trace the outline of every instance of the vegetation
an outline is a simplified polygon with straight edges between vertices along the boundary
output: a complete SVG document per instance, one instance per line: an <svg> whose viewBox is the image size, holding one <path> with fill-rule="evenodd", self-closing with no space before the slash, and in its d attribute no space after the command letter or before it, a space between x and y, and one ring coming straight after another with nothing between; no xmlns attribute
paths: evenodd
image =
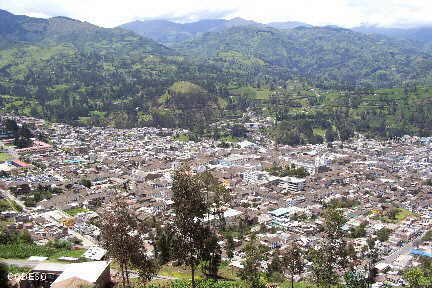
<svg viewBox="0 0 432 288"><path fill-rule="evenodd" d="M143 232L144 226L140 223L136 217L129 212L128 207L122 199L117 199L111 206L107 208L102 216L101 229L101 244L107 251L109 256L116 260L119 264L122 277L122 281L123 287L130 286L129 269L133 268L137 269L141 279L145 281L150 280L157 270L156 263L146 255L145 244L140 232Z"/></svg>
<svg viewBox="0 0 432 288"><path fill-rule="evenodd" d="M359 205L360 203L360 201L353 199L347 199L341 198L343 199L331 199L328 203L324 203L325 208L331 209L346 208L352 208Z"/></svg>
<svg viewBox="0 0 432 288"><path fill-rule="evenodd" d="M290 165L280 166L276 166L269 168L268 168L264 170L268 172L273 176L282 177L290 176L291 177L304 178L308 176L309 176L309 174L305 168L301 167L297 168L294 164Z"/></svg>
<svg viewBox="0 0 432 288"><path fill-rule="evenodd" d="M40 246L33 244L27 244L22 243L18 244L10 244L0 245L0 258L16 258L23 259L27 258L31 256L42 256L49 257L53 255L58 252L55 248L48 247L44 246Z"/></svg>
<svg viewBox="0 0 432 288"><path fill-rule="evenodd" d="M330 287L337 284L339 281L337 271L346 269L349 263L349 259L346 242L344 239L345 234L341 227L348 221L343 216L341 211L331 209L326 211L324 218L324 222L322 229L325 235L320 248L316 249L311 249L308 256L312 263L311 271L314 283L319 287Z"/></svg>
<svg viewBox="0 0 432 288"><path fill-rule="evenodd" d="M422 241L432 241L432 231L429 231L423 236Z"/></svg>
<svg viewBox="0 0 432 288"><path fill-rule="evenodd" d="M11 274L16 274L27 273L31 271L31 268L29 267L25 267L14 265L8 265L8 273Z"/></svg>
<svg viewBox="0 0 432 288"><path fill-rule="evenodd" d="M392 232L392 230L387 228L383 228L379 230L376 233L377 236L379 241L384 242L388 241L389 238Z"/></svg>
<svg viewBox="0 0 432 288"><path fill-rule="evenodd" d="M228 191L215 179L211 173L207 172L191 176L187 167L183 167L175 173L172 187L175 217L173 230L176 232L173 241L176 248L175 253L176 259L190 267L191 271L192 287L196 288L195 277L195 270L201 262L205 262L203 268L207 275L213 278L217 278L218 271L218 267L221 261L221 248L218 243L218 239L215 233L209 218L211 214L218 220L223 221L224 219L223 214L220 210L221 205L229 201Z"/></svg>
<svg viewBox="0 0 432 288"><path fill-rule="evenodd" d="M66 213L71 216L74 216L80 213L84 213L92 211L84 208L74 208L72 209L65 210L65 214Z"/></svg>
<svg viewBox="0 0 432 288"><path fill-rule="evenodd" d="M218 53L229 52L236 52L248 56L256 57L267 63L284 68L320 83L324 86L329 87L336 83L359 84L367 84L379 86L393 85L401 81L417 78L415 73L422 71L426 73L431 64L430 52L425 45L415 46L412 42L394 40L376 35L368 35L357 33L347 29L330 27L299 27L294 29L281 31L268 27L234 27L221 32L207 33L193 40L180 43L172 46L183 53L189 55L199 55L203 57L217 57ZM416 53L424 55L421 66L417 62Z"/></svg>
<svg viewBox="0 0 432 288"><path fill-rule="evenodd" d="M0 163L7 161L11 159L11 157L9 153L0 153Z"/></svg>
<svg viewBox="0 0 432 288"><path fill-rule="evenodd" d="M238 117L249 108L276 119L278 125L268 133L279 143L292 145L349 139L356 132L376 137L389 138L405 134L432 135L432 120L430 99L432 90L424 83L430 83L431 49L421 44L356 33L349 30L330 27L298 28L284 31L263 27L234 27L218 33L207 33L190 42L181 43L170 49L132 33L119 29L104 29L68 18L58 17L48 20L13 15L3 11L1 16L7 28L0 31L2 42L0 46L0 106L2 110L80 125L94 125L120 127L149 126L191 128L190 140L204 137L219 139L226 137L242 138L245 132L235 128L223 136L208 124L226 117ZM30 145L23 137L17 137L17 144L22 147ZM178 53L191 54L187 58Z"/></svg>
<svg viewBox="0 0 432 288"><path fill-rule="evenodd" d="M22 211L22 207L17 204L16 202L6 199L0 199L0 212L6 211L9 210L13 210L18 212Z"/></svg>
<svg viewBox="0 0 432 288"><path fill-rule="evenodd" d="M261 261L265 259L265 247L257 245L253 242L249 242L244 249L245 255L245 260L243 263L243 268L239 272L239 277L247 283L248 287L255 288L265 287L265 284L262 282L260 269Z"/></svg>
<svg viewBox="0 0 432 288"><path fill-rule="evenodd" d="M427 288L432 287L432 267L431 260L426 258L427 257L423 257L419 260L421 260L421 265L417 267L406 270L403 276L404 276L404 280L409 284L409 287L416 288Z"/></svg>
<svg viewBox="0 0 432 288"><path fill-rule="evenodd" d="M284 255L283 266L291 276L291 288L294 288L294 276L300 274L304 272L305 266L303 256L302 254L304 253L299 247L294 244L293 244L285 251Z"/></svg>
<svg viewBox="0 0 432 288"><path fill-rule="evenodd" d="M53 187L49 185L45 186L40 184L32 190L28 184L22 184L15 187L11 187L10 190L16 197L20 197L24 200L24 204L28 207L34 207L41 201L45 199L49 199L55 194L59 194L63 192L61 188Z"/></svg>
<svg viewBox="0 0 432 288"><path fill-rule="evenodd" d="M8 287L8 276L9 270L7 265L2 262L0 262L0 287Z"/></svg>

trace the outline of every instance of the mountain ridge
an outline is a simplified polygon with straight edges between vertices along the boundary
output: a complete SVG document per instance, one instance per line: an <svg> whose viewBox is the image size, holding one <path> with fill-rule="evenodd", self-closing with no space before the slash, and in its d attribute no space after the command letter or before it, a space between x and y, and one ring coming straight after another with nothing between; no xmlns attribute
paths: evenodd
<svg viewBox="0 0 432 288"><path fill-rule="evenodd" d="M234 27L243 26L266 27L271 27L279 29L292 29L301 26L313 27L312 26L301 22L275 22L267 24L258 23L258 22L237 17L229 20L221 19L206 19L184 24L174 22L167 20L158 20L134 21L119 26L117 27L132 31L138 34L152 39L158 42L169 45L180 42L190 40L205 33L222 31Z"/></svg>

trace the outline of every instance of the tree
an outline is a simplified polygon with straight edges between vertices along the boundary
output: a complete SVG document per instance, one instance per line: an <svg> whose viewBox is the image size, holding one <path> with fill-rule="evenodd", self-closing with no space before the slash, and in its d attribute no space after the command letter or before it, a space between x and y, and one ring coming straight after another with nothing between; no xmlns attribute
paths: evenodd
<svg viewBox="0 0 432 288"><path fill-rule="evenodd" d="M273 255L272 259L270 263L267 267L267 274L269 278L274 274L272 273L282 273L282 265L281 256L278 250L276 250Z"/></svg>
<svg viewBox="0 0 432 288"><path fill-rule="evenodd" d="M303 258L303 253L301 249L294 243L293 242L283 253L283 269L287 269L285 270L290 274L291 278L291 287L294 288L294 276L300 274L304 272L304 268L305 266Z"/></svg>
<svg viewBox="0 0 432 288"><path fill-rule="evenodd" d="M330 287L338 283L339 278L336 271L345 269L348 265L348 261L345 237L345 233L342 229L342 227L347 221L339 210L329 209L324 213L324 223L322 226L322 231L324 235L323 240L318 249L311 249L309 252L309 257L312 262L312 273L314 282L320 287Z"/></svg>
<svg viewBox="0 0 432 288"><path fill-rule="evenodd" d="M245 259L242 263L243 267L240 270L238 274L239 277L248 284L248 287L253 288L261 288L265 286L261 279L260 280L261 263L265 258L264 253L265 253L262 246L257 246L253 240L247 244L243 251L246 254Z"/></svg>
<svg viewBox="0 0 432 288"><path fill-rule="evenodd" d="M325 137L327 142L330 143L334 141L335 141L337 135L334 131L334 130L330 128L328 129L327 129L325 133Z"/></svg>
<svg viewBox="0 0 432 288"><path fill-rule="evenodd" d="M244 126L237 124L232 127L231 128L231 135L235 137L242 138L246 137L247 133L247 129Z"/></svg>
<svg viewBox="0 0 432 288"><path fill-rule="evenodd" d="M222 251L220 246L218 243L218 239L215 234L211 233L205 240L204 247L202 251L201 258L203 260L202 265L202 270L205 275L207 275L216 280L217 279L219 266L221 262L222 256Z"/></svg>
<svg viewBox="0 0 432 288"><path fill-rule="evenodd" d="M93 185L92 184L91 180L87 179L82 179L80 182L80 184L88 188L89 188Z"/></svg>
<svg viewBox="0 0 432 288"><path fill-rule="evenodd" d="M5 263L1 262L0 263L0 287L9 287L8 284L8 267Z"/></svg>
<svg viewBox="0 0 432 288"><path fill-rule="evenodd" d="M33 146L33 141L29 138L27 138L23 136L17 136L14 141L13 143L16 147L21 149L22 148L27 148Z"/></svg>
<svg viewBox="0 0 432 288"><path fill-rule="evenodd" d="M20 136L24 137L25 138L32 138L34 135L33 134L27 125L23 124L21 128L19 129L17 134Z"/></svg>
<svg viewBox="0 0 432 288"><path fill-rule="evenodd" d="M175 241L174 238L175 236L173 232L168 228L170 227L165 227L163 228L158 228L157 231L155 245L155 250L156 256L159 261L159 263L163 265L164 264L168 263L173 257L174 252L172 243L176 242Z"/></svg>
<svg viewBox="0 0 432 288"><path fill-rule="evenodd" d="M389 238L392 231L392 230L387 228L383 228L379 230L376 233L377 236L379 241L384 242L386 242Z"/></svg>
<svg viewBox="0 0 432 288"><path fill-rule="evenodd" d="M429 273L425 273L424 269L420 268L421 267L417 267L407 270L403 275L403 276L406 282L408 282L410 288L428 288L432 287L432 277L430 274L430 270Z"/></svg>
<svg viewBox="0 0 432 288"><path fill-rule="evenodd" d="M228 235L226 241L226 253L228 258L231 259L234 257L234 253L235 245L234 240L232 235Z"/></svg>
<svg viewBox="0 0 432 288"><path fill-rule="evenodd" d="M145 280L150 279L156 272L156 266L154 262L146 256L145 245L140 233L138 220L129 212L127 204L121 199L117 198L112 205L107 208L102 215L101 228L101 244L107 251L109 256L116 260L119 264L122 275L122 281L123 287L130 285L129 276L129 267L131 266L139 270L140 277Z"/></svg>
<svg viewBox="0 0 432 288"><path fill-rule="evenodd" d="M176 234L176 255L178 260L188 265L191 269L192 287L195 288L195 270L201 261L205 247L206 240L212 233L209 227L205 225L205 217L211 213L206 201L205 184L199 177L191 175L188 167L183 167L176 171L174 176L172 188L175 217L174 222L174 230Z"/></svg>
<svg viewBox="0 0 432 288"><path fill-rule="evenodd" d="M368 288L368 283L367 278L360 273L356 271L349 271L344 275L345 283L346 283L345 287L348 288Z"/></svg>
<svg viewBox="0 0 432 288"><path fill-rule="evenodd" d="M12 119L7 119L4 121L4 125L6 130L14 132L14 133L17 132L19 128L16 121Z"/></svg>

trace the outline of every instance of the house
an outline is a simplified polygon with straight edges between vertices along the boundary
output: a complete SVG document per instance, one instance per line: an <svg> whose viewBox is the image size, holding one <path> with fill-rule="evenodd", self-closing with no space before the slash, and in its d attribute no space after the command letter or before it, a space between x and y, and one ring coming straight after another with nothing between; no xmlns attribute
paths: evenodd
<svg viewBox="0 0 432 288"><path fill-rule="evenodd" d="M103 259L107 252L105 249L98 247L95 246L91 247L81 256L87 259L92 260L99 261Z"/></svg>
<svg viewBox="0 0 432 288"><path fill-rule="evenodd" d="M91 285L100 288L108 287L111 281L110 272L110 262L104 261L97 261L93 262L76 263L68 264L66 268L55 281L51 284L50 288L69 288L71 283L84 283L87 285Z"/></svg>

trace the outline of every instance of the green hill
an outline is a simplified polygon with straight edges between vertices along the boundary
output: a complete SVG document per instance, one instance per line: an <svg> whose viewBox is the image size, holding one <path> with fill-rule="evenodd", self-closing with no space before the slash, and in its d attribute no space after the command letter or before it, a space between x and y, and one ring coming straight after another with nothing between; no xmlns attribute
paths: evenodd
<svg viewBox="0 0 432 288"><path fill-rule="evenodd" d="M432 51L431 46L415 42L396 40L376 35L367 35L340 28L328 27L299 27L294 29L282 31L271 28L249 27L236 27L220 32L207 33L193 40L171 46L183 54L210 58L216 57L222 53L239 53L260 59L268 64L286 68L292 73L305 77L328 86L334 83L343 83L351 85L368 84L380 87L399 85L403 82L429 78L432 65Z"/></svg>
<svg viewBox="0 0 432 288"><path fill-rule="evenodd" d="M53 120L94 125L111 125L121 127L128 127L147 124L160 125L150 113L157 113L160 105L156 100L166 93L172 84L179 81L190 81L202 87L213 97L223 93L219 86L226 86L228 82L245 81L251 77L249 72L236 74L236 70L226 71L216 62L201 62L180 56L173 50L144 37L122 29L104 29L88 23L62 17L42 19L14 15L5 11L0 11L0 103L3 109L19 113ZM143 124L139 119L146 119Z"/></svg>

